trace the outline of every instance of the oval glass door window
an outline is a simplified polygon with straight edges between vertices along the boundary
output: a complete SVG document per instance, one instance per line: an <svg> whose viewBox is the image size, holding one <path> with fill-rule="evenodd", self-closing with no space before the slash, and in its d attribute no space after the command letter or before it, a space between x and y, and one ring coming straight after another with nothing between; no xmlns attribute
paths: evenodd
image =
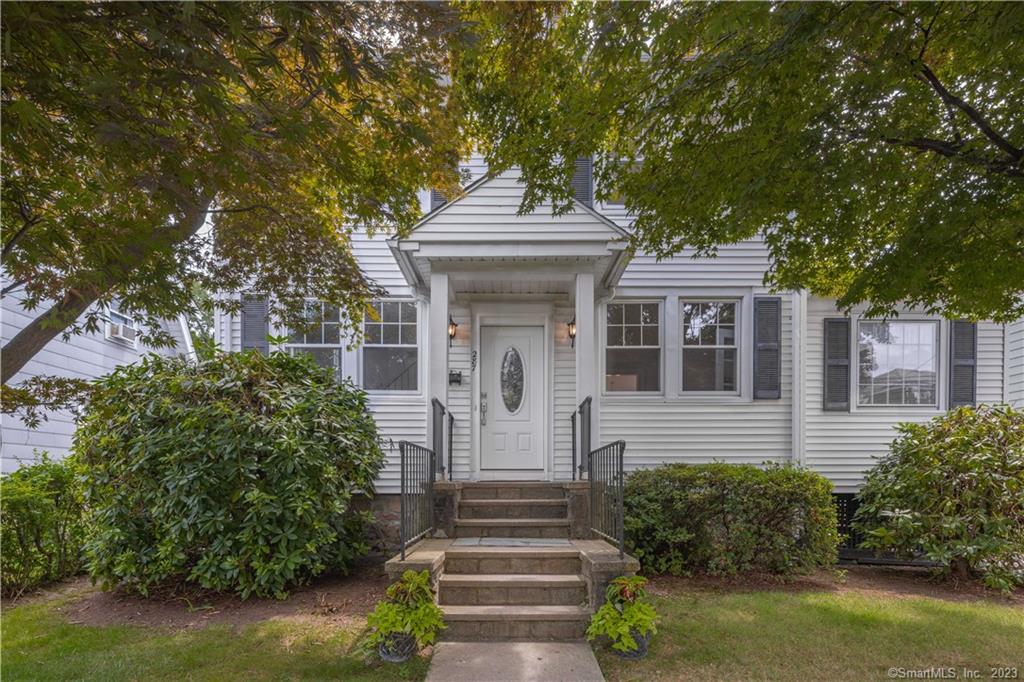
<svg viewBox="0 0 1024 682"><path fill-rule="evenodd" d="M524 392L525 371L523 358L517 348L509 347L505 352L502 360L500 376L500 384L504 405L509 413L516 413L522 405L525 393Z"/></svg>

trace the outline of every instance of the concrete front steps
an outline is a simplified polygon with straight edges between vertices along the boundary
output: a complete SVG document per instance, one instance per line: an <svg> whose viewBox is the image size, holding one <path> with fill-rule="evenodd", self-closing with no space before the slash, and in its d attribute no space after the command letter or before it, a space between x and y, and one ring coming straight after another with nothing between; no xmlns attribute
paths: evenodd
<svg viewBox="0 0 1024 682"><path fill-rule="evenodd" d="M461 547L453 545L445 554L444 569L438 580L438 602L443 610L448 628L443 635L447 639L476 640L499 639L575 639L583 637L590 617L588 586L581 574L580 551L566 540L565 545L546 547L495 546Z"/></svg>
<svg viewBox="0 0 1024 682"><path fill-rule="evenodd" d="M563 540L564 546L501 546L453 547L446 553L444 571L438 581L438 602L444 612L448 628L444 637L455 639L573 639L583 637L590 615L587 585L582 575L579 551L568 542L570 531L567 500L563 485L541 482L482 482L463 485L455 519L456 538L509 539L508 545L514 545L513 539Z"/></svg>
<svg viewBox="0 0 1024 682"><path fill-rule="evenodd" d="M454 538L424 540L410 549L404 562L395 558L388 562L387 573L396 579L405 568L430 571L437 588L437 596L447 627L440 636L447 640L572 640L584 637L591 615L602 599L608 580L620 574L636 572L638 565L633 557L620 558L617 550L603 540L575 539L566 484L559 482L457 482L449 533L454 529Z"/></svg>

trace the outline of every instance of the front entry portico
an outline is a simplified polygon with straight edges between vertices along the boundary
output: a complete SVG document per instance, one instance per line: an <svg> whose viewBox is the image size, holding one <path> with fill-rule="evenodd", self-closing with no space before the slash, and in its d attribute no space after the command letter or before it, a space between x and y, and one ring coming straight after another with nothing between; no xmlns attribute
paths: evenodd
<svg viewBox="0 0 1024 682"><path fill-rule="evenodd" d="M584 397L597 395L599 370L596 307L610 295L628 259L622 229L580 203L572 213L556 216L542 214L551 207L540 206L535 214L517 215L519 189L513 179L500 176L475 182L462 197L428 214L408 236L388 241L405 278L425 308L428 320L425 347L427 405L436 399L454 419L451 436L452 480L565 480L573 478L570 416ZM599 419L596 413L591 418L591 441L597 443ZM576 338L569 338L569 322L575 322ZM450 324L457 330L449 341Z"/></svg>

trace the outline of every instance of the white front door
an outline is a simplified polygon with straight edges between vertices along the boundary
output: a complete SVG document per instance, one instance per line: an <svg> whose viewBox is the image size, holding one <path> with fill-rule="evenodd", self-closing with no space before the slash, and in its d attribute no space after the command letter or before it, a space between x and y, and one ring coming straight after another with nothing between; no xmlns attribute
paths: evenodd
<svg viewBox="0 0 1024 682"><path fill-rule="evenodd" d="M543 420L544 419L543 326L481 326L480 420L481 424L481 470L544 470Z"/></svg>

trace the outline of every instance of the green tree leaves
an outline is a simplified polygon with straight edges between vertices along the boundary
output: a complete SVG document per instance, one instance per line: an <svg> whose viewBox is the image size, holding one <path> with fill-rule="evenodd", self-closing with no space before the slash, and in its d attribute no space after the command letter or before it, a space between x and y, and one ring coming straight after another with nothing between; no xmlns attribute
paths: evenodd
<svg viewBox="0 0 1024 682"><path fill-rule="evenodd" d="M245 289L274 296L276 315L295 322L301 318L304 297L319 298L345 307L350 332L357 329L365 301L375 292L351 253L350 232L356 225L405 229L420 215L416 192L424 186L457 187L458 177L448 160L465 151L460 116L442 82L451 49L462 41L463 27L458 12L443 5L335 3L133 3L39 4L14 2L5 8L3 24L3 263L6 289L24 289L26 307L51 313L4 346L4 382L43 344L60 332L95 328L100 312L89 305L116 297L144 326L143 340L155 346L170 343L157 320L192 312L199 286L213 293Z"/></svg>
<svg viewBox="0 0 1024 682"><path fill-rule="evenodd" d="M773 256L768 283L837 297L843 307L867 302L873 313L886 313L905 303L942 311L950 316L1007 320L1024 314L1024 160L1024 124L1018 103L1024 98L1024 9L1016 5L804 3L744 4L658 3L582 3L570 5L520 6L472 5L482 39L456 63L461 92L492 168L522 167L527 189L524 211L548 195L567 202L568 159L597 154L598 197L620 192L635 218L634 246L663 256L689 248L710 256L719 245L761 237Z"/></svg>

